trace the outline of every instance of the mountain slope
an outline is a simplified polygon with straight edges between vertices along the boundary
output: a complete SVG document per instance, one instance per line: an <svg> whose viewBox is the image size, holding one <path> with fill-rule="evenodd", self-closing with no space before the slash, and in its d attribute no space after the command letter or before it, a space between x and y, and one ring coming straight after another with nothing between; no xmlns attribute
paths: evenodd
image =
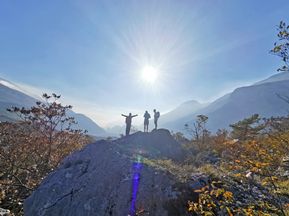
<svg viewBox="0 0 289 216"><path fill-rule="evenodd" d="M200 109L205 106L205 105L198 102L199 101L192 100L190 101L185 102L173 110L163 115L161 115L160 126L165 125L170 122L181 118L199 110Z"/></svg>
<svg viewBox="0 0 289 216"><path fill-rule="evenodd" d="M260 114L263 117L280 116L284 116L288 114L289 104L278 97L277 94L284 96L289 96L289 72L272 76L265 80L250 86L238 88L232 92L218 99L207 106L201 109L196 112L192 112L188 115L166 124L167 127L173 130L183 130L184 124L193 122L196 116L203 113L209 117L208 126L209 130L215 131L220 128L228 128L230 124L231 124L256 113Z"/></svg>
<svg viewBox="0 0 289 216"><path fill-rule="evenodd" d="M12 121L17 119L18 118L15 114L11 113L9 113L6 109L12 107L10 106L31 107L36 101L37 100L17 90L10 88L11 86L12 88L12 84L7 85L8 83L5 79L5 81L0 79L0 121Z"/></svg>
<svg viewBox="0 0 289 216"><path fill-rule="evenodd" d="M105 130L99 126L91 119L85 115L80 113L76 113L72 112L70 115L74 117L76 119L77 123L77 125L73 126L74 128L79 129L85 129L89 132L87 133L93 135L98 136L106 136L107 134Z"/></svg>
<svg viewBox="0 0 289 216"><path fill-rule="evenodd" d="M23 92L16 86L12 83L4 79L0 79L0 121L15 121L19 117L12 113L9 113L6 109L12 106L30 108L28 107L34 106L37 99L28 95ZM75 129L80 129L87 130L89 135L101 136L105 136L106 134L105 130L99 126L93 121L85 115L76 113L71 110L68 114L73 117L79 123L75 127Z"/></svg>
<svg viewBox="0 0 289 216"><path fill-rule="evenodd" d="M219 127L223 128L227 128L229 124L236 122L255 113L259 114L263 117L280 116L284 116L288 114L289 104L279 98L277 94L289 96L289 80L285 81L271 82L262 84L254 86L245 87L236 89L230 96L227 101L223 106L216 110L206 114L209 116L211 123L208 124L211 128L216 130Z"/></svg>
<svg viewBox="0 0 289 216"><path fill-rule="evenodd" d="M273 75L266 79L258 82L253 85L256 85L267 83L272 82L282 81L289 80L289 72L283 72Z"/></svg>
<svg viewBox="0 0 289 216"><path fill-rule="evenodd" d="M11 88L5 85L2 84L4 83L0 83L0 102L3 103L7 103L22 104L22 106L28 106L35 103L36 101L36 99L25 94L24 93L17 90Z"/></svg>

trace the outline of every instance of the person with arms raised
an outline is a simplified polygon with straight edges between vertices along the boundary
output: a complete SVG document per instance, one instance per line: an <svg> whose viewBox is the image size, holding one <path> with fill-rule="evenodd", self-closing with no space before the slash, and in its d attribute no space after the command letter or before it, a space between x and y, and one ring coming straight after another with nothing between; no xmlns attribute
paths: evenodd
<svg viewBox="0 0 289 216"><path fill-rule="evenodd" d="M132 115L130 112L128 116L123 114L121 114L124 118L125 116L126 130L126 136L128 136L130 132L131 126L132 118L138 116L136 115Z"/></svg>

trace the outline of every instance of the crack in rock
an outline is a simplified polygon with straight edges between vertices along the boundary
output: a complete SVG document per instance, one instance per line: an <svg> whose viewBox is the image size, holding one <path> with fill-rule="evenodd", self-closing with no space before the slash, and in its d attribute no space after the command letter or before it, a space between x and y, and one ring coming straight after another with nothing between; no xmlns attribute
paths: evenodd
<svg viewBox="0 0 289 216"><path fill-rule="evenodd" d="M70 195L70 201L72 201L73 197L73 195L77 192L82 189L82 187L74 190L72 187L71 191L63 195L55 200L52 204L45 206L40 210L41 214L39 215L43 215L44 212L48 209L56 205L57 205L58 202L67 197Z"/></svg>

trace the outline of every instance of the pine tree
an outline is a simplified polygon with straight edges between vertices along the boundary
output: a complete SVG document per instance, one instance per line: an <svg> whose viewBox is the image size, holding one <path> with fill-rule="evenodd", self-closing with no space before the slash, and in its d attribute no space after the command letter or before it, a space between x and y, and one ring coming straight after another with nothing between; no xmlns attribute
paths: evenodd
<svg viewBox="0 0 289 216"><path fill-rule="evenodd" d="M241 141L254 139L259 133L263 128L264 130L264 125L260 124L259 123L261 119L260 118L258 114L255 114L238 122L229 126L232 128L231 137L235 139L237 139Z"/></svg>

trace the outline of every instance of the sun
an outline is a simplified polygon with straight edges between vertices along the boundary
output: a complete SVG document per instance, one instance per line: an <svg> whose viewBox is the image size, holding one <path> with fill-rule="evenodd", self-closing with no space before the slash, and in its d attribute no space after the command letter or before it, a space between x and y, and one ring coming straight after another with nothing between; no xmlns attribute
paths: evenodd
<svg viewBox="0 0 289 216"><path fill-rule="evenodd" d="M144 66L142 70L142 79L146 82L152 84L155 82L158 76L158 69L152 66L148 65L146 66Z"/></svg>

